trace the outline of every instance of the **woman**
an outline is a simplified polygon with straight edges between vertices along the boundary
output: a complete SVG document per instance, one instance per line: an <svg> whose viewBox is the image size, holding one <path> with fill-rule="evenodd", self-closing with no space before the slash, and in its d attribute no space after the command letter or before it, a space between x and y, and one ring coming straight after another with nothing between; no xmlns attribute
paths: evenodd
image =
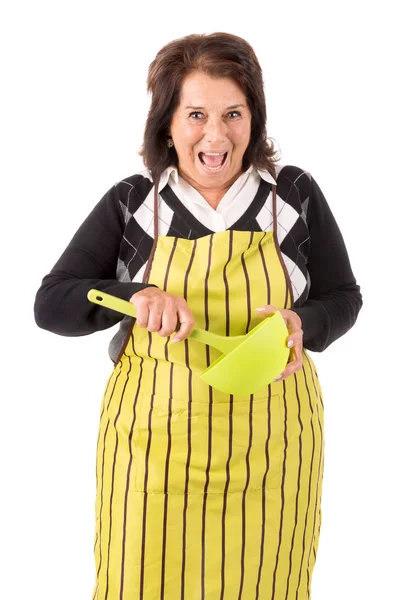
<svg viewBox="0 0 400 600"><path fill-rule="evenodd" d="M115 184L91 212L37 292L34 315L39 326L62 335L85 335L121 323L108 351L114 364L102 401L97 454L96 536L95 540L96 584L92 599L223 599L308 599L319 540L324 447L322 394L315 366L306 350L322 351L354 325L363 301L338 227L320 188L310 174L297 167L277 165L274 148L267 140L262 71L252 48L242 38L222 33L190 36L171 42L161 49L149 69L148 86L152 99L141 152L146 169ZM280 377L255 395L227 395L206 385L198 376L220 355L216 350L187 338L195 325L223 335L239 335L249 331L266 315L279 309L287 324L291 358ZM92 287L131 301L138 311L136 320L90 303L85 296Z"/></svg>

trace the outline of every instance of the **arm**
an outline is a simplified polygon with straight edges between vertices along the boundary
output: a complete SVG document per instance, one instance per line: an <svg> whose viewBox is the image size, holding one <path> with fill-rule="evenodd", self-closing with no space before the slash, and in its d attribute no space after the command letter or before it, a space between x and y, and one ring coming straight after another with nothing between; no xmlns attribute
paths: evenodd
<svg viewBox="0 0 400 600"><path fill-rule="evenodd" d="M312 351L320 352L327 348L330 344L348 331L355 323L363 302L359 287L353 274L343 238L328 204L320 188L315 180L311 177L309 208L307 218L310 235L310 249L307 266L310 275L311 285L309 296L304 305L298 308L292 308L300 317L302 321L304 347Z"/></svg>
<svg viewBox="0 0 400 600"><path fill-rule="evenodd" d="M113 186L103 197L94 208L75 234L67 247L50 272L44 277L41 285L37 292L34 305L34 315L36 323L39 327L60 335L71 336L81 336L111 327L123 319L124 315L91 303L87 298L87 293L92 287L127 300L137 291L150 286L142 283L120 282L116 279L116 269L120 246L124 231L125 224L119 202L118 186Z"/></svg>

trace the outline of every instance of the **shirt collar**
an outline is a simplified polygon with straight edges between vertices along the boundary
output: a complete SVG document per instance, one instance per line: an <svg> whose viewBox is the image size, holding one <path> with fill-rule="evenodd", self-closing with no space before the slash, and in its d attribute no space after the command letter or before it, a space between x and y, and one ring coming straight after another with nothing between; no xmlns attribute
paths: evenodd
<svg viewBox="0 0 400 600"><path fill-rule="evenodd" d="M160 191L166 186L171 176L174 180L177 185L179 181L179 176L177 167L174 165L172 165L166 168L161 175L159 183L159 191Z"/></svg>
<svg viewBox="0 0 400 600"><path fill-rule="evenodd" d="M171 176L174 180L177 185L179 182L179 176L178 169L175 165L171 165L165 169L160 178L159 185L159 192L166 186ZM276 181L267 170L255 169L263 180L276 186ZM245 173L250 174L255 168L251 165Z"/></svg>
<svg viewBox="0 0 400 600"><path fill-rule="evenodd" d="M277 185L276 181L267 170L256 169L256 170L261 177L263 179L267 182L273 184L273 185ZM253 169L253 165L249 168L252 170Z"/></svg>

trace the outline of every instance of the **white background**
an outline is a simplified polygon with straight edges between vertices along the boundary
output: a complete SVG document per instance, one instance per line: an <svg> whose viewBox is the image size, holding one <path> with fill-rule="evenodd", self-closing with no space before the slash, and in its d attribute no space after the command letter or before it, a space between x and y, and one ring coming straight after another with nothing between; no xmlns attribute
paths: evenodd
<svg viewBox="0 0 400 600"><path fill-rule="evenodd" d="M33 300L38 287L88 213L113 183L144 168L138 155L149 102L145 84L148 65L162 45L185 34L225 31L245 37L253 46L264 70L269 133L281 149L282 161L310 171L322 189L342 230L355 275L363 291L364 305L355 328L321 354L313 354L324 392L326 448L321 538L313 580L312 600L398 599L399 531L399 452L397 440L399 414L398 353L398 214L394 212L399 202L397 182L400 97L397 90L399 68L394 2L263 2L260 9L251 3L191 2L138 3L118 1L36 2L13 2L11 11L1 17L2 92L1 96L2 194L2 293L1 488L1 561L0 596L5 599L90 600L94 585L95 457L99 411L104 387L112 367L106 348L117 328L81 338L61 337L39 329L33 319Z"/></svg>

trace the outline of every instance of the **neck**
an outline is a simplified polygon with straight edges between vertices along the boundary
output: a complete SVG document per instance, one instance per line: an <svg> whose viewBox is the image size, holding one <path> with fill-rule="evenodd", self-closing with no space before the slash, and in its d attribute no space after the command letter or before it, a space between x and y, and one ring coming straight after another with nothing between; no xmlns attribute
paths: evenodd
<svg viewBox="0 0 400 600"><path fill-rule="evenodd" d="M242 173L242 169L234 176L229 180L222 185L214 188L207 187L200 184L195 180L183 173L178 169L179 176L180 176L197 190L213 209L216 209L221 200L231 186L238 178Z"/></svg>

